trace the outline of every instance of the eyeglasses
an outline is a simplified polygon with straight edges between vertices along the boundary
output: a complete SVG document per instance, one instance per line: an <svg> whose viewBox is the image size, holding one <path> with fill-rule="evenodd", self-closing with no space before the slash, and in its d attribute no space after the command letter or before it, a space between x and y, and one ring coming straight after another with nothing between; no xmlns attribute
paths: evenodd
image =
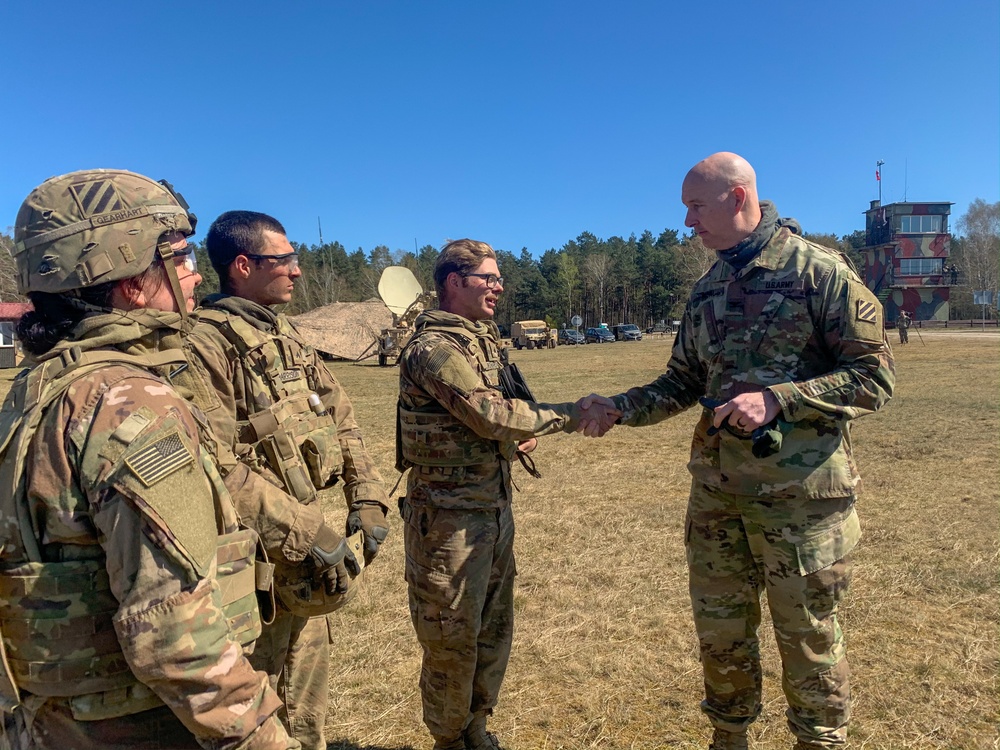
<svg viewBox="0 0 1000 750"><path fill-rule="evenodd" d="M247 253L242 254L249 259L259 262L263 260L270 260L275 262L275 266L286 268L289 272L293 272L299 268L299 254L296 252L274 255L266 255Z"/></svg>
<svg viewBox="0 0 1000 750"><path fill-rule="evenodd" d="M498 285L502 287L504 281L503 277L490 273L464 273L462 277L478 277L485 280L485 285L488 289L492 289Z"/></svg>
<svg viewBox="0 0 1000 750"><path fill-rule="evenodd" d="M198 272L197 259L194 246L188 246L182 249L174 251L169 257L173 258L176 265L178 259L182 259L181 266L190 273L194 274Z"/></svg>

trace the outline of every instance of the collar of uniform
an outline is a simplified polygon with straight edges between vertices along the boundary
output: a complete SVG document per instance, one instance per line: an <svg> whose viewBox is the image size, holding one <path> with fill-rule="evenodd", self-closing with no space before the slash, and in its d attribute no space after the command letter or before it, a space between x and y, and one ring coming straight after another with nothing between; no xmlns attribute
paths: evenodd
<svg viewBox="0 0 1000 750"><path fill-rule="evenodd" d="M499 332L495 322L491 320L477 321L472 321L460 315L440 310L429 310L421 313L414 322L414 327L416 331L428 326L460 327L466 329L473 335L479 337L490 337L499 342Z"/></svg>
<svg viewBox="0 0 1000 750"><path fill-rule="evenodd" d="M202 306L213 308L238 316L261 331L272 331L278 327L278 314L270 308L245 298L221 293L210 295L203 300Z"/></svg>
<svg viewBox="0 0 1000 750"><path fill-rule="evenodd" d="M758 267L770 270L774 270L779 267L787 241L793 233L791 228L784 226L779 226L770 239L751 262L736 276L741 276Z"/></svg>
<svg viewBox="0 0 1000 750"><path fill-rule="evenodd" d="M146 309L124 312L120 311L88 315L79 322L68 337L57 344L43 356L31 359L36 362L61 356L63 352L73 347L86 351L104 348L115 348L122 351L141 354L150 351L159 351L180 346L180 332L185 324L180 314Z"/></svg>

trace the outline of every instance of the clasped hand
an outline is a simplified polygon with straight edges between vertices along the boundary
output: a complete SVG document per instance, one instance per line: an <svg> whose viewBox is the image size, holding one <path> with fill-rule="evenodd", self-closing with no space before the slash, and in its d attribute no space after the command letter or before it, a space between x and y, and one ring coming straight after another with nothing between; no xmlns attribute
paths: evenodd
<svg viewBox="0 0 1000 750"><path fill-rule="evenodd" d="M592 394L581 399L577 403L583 414L576 431L588 437L601 437L608 432L622 415L622 413L611 399L596 394Z"/></svg>
<svg viewBox="0 0 1000 750"><path fill-rule="evenodd" d="M782 410L774 394L767 390L745 393L730 399L714 409L713 427L720 428L727 422L733 427L740 431L748 434L758 428L771 422Z"/></svg>

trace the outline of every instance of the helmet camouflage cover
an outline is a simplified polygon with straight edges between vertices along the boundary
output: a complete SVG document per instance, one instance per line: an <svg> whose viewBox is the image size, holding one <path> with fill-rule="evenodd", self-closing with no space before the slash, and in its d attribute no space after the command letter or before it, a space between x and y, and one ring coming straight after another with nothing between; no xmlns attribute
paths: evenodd
<svg viewBox="0 0 1000 750"><path fill-rule="evenodd" d="M166 233L177 231L188 237L194 233L196 219L168 184L161 184L141 175L123 170L85 170L50 178L30 193L20 208L16 220L13 251L18 271L18 288L21 293L36 292L58 293L136 276L152 265L160 238Z"/></svg>

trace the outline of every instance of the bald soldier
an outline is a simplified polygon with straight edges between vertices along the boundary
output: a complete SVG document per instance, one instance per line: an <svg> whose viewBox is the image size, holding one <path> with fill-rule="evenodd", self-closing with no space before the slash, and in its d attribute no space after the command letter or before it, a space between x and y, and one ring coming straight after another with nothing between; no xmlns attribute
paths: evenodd
<svg viewBox="0 0 1000 750"><path fill-rule="evenodd" d="M762 679L758 639L762 592L766 590L780 654L789 728L796 739L795 750L833 748L845 745L850 711L849 669L837 612L850 580L852 551L861 536L854 500L859 477L851 450L849 420L876 411L890 398L894 382L893 359L884 333L882 307L843 254L802 239L797 222L780 218L773 204L758 199L753 167L735 153L716 153L691 168L682 185L682 200L687 208L686 223L719 258L692 290L666 372L651 383L605 400L596 396L582 401L613 404L623 413L618 422L632 427L653 424L702 403L702 413L693 438L689 469L693 477L685 530L691 599L704 672L705 698L701 706L713 725L712 750L746 750L748 726L760 715ZM607 426L585 419L579 428L589 434Z"/></svg>

